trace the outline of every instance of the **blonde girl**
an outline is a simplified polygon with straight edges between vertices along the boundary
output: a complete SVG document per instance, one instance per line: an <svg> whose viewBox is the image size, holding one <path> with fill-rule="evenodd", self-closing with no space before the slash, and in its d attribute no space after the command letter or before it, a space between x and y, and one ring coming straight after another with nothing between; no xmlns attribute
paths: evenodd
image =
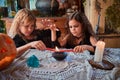
<svg viewBox="0 0 120 80"><path fill-rule="evenodd" d="M48 41L43 39L46 39L48 36L44 36L44 31L36 30L36 19L34 15L30 12L31 11L25 8L20 10L19 10L15 16L9 32L9 37L10 35L11 39L12 37L16 45L18 53L18 57L19 56L25 52L27 50L31 48L33 48L41 50L45 50L46 48L46 44L43 42ZM51 37L53 38L48 40L50 41L47 42L55 41L56 39L56 34L55 36L56 32L55 30L52 26L52 28L50 28L52 35L52 37L50 34L50 38ZM46 31L45 32L46 34Z"/></svg>

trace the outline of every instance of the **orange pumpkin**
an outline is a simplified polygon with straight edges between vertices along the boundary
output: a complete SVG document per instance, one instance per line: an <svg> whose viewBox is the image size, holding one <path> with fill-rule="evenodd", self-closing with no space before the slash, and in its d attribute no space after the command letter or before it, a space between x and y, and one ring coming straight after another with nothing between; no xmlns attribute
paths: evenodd
<svg viewBox="0 0 120 80"><path fill-rule="evenodd" d="M0 33L0 70L7 68L13 61L15 59L17 52L16 47L13 40L7 35L2 33Z"/></svg>

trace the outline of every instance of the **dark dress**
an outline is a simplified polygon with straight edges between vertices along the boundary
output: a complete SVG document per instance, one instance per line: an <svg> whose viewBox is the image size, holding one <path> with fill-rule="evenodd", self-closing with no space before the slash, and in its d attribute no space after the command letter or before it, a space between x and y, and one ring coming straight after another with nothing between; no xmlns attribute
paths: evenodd
<svg viewBox="0 0 120 80"><path fill-rule="evenodd" d="M71 40L73 43L73 40L68 39L67 43L65 47L69 49L71 49L72 47L72 50L75 46L80 45L88 45L92 46L91 42L90 41L90 36L86 36L79 44L71 44ZM90 54L94 54L95 53L90 51ZM94 50L95 50L95 48L97 47L93 46Z"/></svg>
<svg viewBox="0 0 120 80"><path fill-rule="evenodd" d="M16 47L19 47L24 45L28 43L33 41L42 40L43 42L46 46L46 47L50 48L54 48L56 46L60 46L58 40L54 41L55 42L51 41L51 31L49 30L36 30L36 35L38 36L34 39L30 40L24 40L21 36L17 34L13 39L15 43ZM60 31L57 31L57 38L60 37Z"/></svg>
<svg viewBox="0 0 120 80"><path fill-rule="evenodd" d="M85 40L83 40L78 44L74 44L73 42L75 41L71 39L68 39L65 47L69 49L69 48L73 48L78 45L91 45L92 47L92 44L90 42L90 36L85 36L87 37L83 39Z"/></svg>

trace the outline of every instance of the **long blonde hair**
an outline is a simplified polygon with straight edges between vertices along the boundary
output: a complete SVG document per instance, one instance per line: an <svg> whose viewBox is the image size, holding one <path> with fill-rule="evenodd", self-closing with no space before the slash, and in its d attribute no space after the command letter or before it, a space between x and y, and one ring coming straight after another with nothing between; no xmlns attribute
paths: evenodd
<svg viewBox="0 0 120 80"><path fill-rule="evenodd" d="M15 16L13 21L11 25L11 27L8 34L12 39L15 35L20 33L18 29L19 29L21 22L23 22L27 19L29 21L33 21L35 24L34 26L36 27L36 20L35 16L31 13L31 11L25 8L20 10L19 10Z"/></svg>

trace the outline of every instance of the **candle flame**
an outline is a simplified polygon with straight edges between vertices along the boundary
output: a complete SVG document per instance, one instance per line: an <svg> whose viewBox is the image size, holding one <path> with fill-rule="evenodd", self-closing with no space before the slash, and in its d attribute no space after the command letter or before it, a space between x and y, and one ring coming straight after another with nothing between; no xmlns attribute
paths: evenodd
<svg viewBox="0 0 120 80"><path fill-rule="evenodd" d="M55 49L56 51L60 51L56 45Z"/></svg>

